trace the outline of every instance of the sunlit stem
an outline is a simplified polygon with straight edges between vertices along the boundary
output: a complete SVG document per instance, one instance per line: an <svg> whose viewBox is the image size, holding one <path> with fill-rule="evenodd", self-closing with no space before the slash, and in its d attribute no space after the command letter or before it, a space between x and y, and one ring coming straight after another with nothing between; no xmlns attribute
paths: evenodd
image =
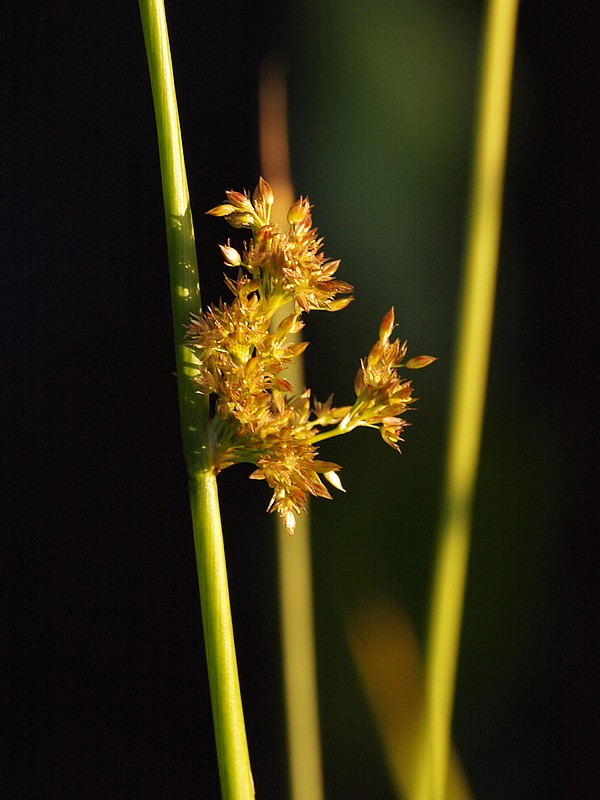
<svg viewBox="0 0 600 800"><path fill-rule="evenodd" d="M223 800L250 800L254 797L236 663L224 551L214 470L211 465L208 420L208 398L199 394L193 379L197 363L185 340L185 331L192 313L199 313L201 308L195 244L164 5L162 0L139 0L156 119L166 224L181 427L184 454L190 480L190 498L214 725Z"/></svg>
<svg viewBox="0 0 600 800"><path fill-rule="evenodd" d="M204 635L222 796L223 800L250 800L255 796L250 766L238 675L228 588L227 573L219 509L216 478L211 470L191 477L189 486Z"/></svg>
<svg viewBox="0 0 600 800"><path fill-rule="evenodd" d="M322 432L316 435L308 440L310 444L314 444L349 432L353 428L343 428L338 425L338 426L328 431Z"/></svg>
<svg viewBox="0 0 600 800"><path fill-rule="evenodd" d="M354 407L344 417L336 427L324 432L317 434L308 441L312 444L314 444L324 440L348 433L358 427L365 426L363 427L377 428L377 425L369 423L360 418L360 412L363 407L359 400Z"/></svg>
<svg viewBox="0 0 600 800"><path fill-rule="evenodd" d="M469 549L473 498L478 465L491 336L502 208L502 198L518 0L489 0L484 38L476 139L461 306L450 420L445 483L439 525L439 542L436 561L427 647L426 682L427 732L420 755L418 799L423 800L443 800L446 796L456 669Z"/></svg>

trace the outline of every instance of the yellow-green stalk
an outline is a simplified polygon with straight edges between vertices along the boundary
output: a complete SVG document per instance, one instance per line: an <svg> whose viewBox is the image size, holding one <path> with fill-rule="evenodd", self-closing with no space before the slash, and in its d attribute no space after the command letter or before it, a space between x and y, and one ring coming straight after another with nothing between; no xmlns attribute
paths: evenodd
<svg viewBox="0 0 600 800"><path fill-rule="evenodd" d="M444 492L442 502L427 648L426 679L426 730L419 758L419 785L415 797L421 800L444 800L446 793L456 668L470 540L472 508L478 464L490 346L502 209L502 198L518 0L489 0L484 37L472 186L471 190L460 319L454 376Z"/></svg>
<svg viewBox="0 0 600 800"><path fill-rule="evenodd" d="M189 480L190 499L205 641L222 796L223 800L250 800L254 794L238 678L215 472L211 464L208 427L208 398L200 393L194 382L195 358L183 339L192 314L200 314L201 306L195 244L164 5L163 0L139 0L147 56L156 118L166 223L182 439Z"/></svg>

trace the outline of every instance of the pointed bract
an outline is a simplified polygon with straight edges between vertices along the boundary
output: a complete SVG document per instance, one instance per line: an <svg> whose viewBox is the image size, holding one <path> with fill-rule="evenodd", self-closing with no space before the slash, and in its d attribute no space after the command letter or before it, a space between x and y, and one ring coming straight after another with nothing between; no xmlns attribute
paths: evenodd
<svg viewBox="0 0 600 800"><path fill-rule="evenodd" d="M324 478L332 485L340 491L345 493L345 490L338 475L336 471L329 471L324 474Z"/></svg>

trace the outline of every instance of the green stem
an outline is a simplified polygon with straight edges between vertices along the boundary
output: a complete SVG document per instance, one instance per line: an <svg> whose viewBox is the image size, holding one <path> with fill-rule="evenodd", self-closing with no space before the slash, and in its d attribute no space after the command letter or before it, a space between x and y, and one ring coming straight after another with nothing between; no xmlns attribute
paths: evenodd
<svg viewBox="0 0 600 800"><path fill-rule="evenodd" d="M255 796L249 758L238 675L229 598L226 565L219 509L216 479L212 471L200 473L189 485L204 634L222 795L223 800L249 800Z"/></svg>
<svg viewBox="0 0 600 800"><path fill-rule="evenodd" d="M346 428L341 430L339 426L335 428L315 435L315 436L308 440L310 444L314 444L324 440L348 433L350 429Z"/></svg>
<svg viewBox="0 0 600 800"><path fill-rule="evenodd" d="M180 407L180 419L185 459L190 473L210 468L210 455L207 432L208 399L198 393L192 378L194 373L194 357L185 342L185 331L192 313L199 313L201 306L195 241L181 136L164 4L161 0L139 0L156 120L166 226L177 372Z"/></svg>
<svg viewBox="0 0 600 800"><path fill-rule="evenodd" d="M190 499L212 707L223 800L251 800L254 796L237 671L224 551L215 474L211 462L208 398L198 393L193 377L196 369L195 358L185 342L185 331L192 313L199 313L201 308L196 251L164 5L163 0L139 0L156 119L166 225L182 441L190 483Z"/></svg>
<svg viewBox="0 0 600 800"><path fill-rule="evenodd" d="M357 413L354 417L355 421L344 424L344 420L334 428L324 432L317 434L307 441L312 444L331 438L349 433L359 427L367 427L377 429L377 425L369 423L361 419Z"/></svg>
<svg viewBox="0 0 600 800"><path fill-rule="evenodd" d="M484 39L473 178L471 193L462 300L462 314L458 337L444 492L442 502L430 621L426 670L427 730L420 759L420 786L417 797L429 800L445 800L456 670L470 539L472 507L478 464L488 368L502 210L502 198L518 0L489 0Z"/></svg>

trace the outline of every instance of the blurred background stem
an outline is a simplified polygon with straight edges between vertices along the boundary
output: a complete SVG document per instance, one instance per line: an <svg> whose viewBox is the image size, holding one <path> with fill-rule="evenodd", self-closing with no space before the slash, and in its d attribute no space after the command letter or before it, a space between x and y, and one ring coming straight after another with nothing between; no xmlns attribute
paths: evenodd
<svg viewBox="0 0 600 800"><path fill-rule="evenodd" d="M458 338L455 362L444 491L442 501L427 647L426 684L427 731L420 754L419 786L416 796L422 800L444 800L446 792L456 669L469 550L472 510L478 464L487 379L502 211L502 199L518 0L490 0L486 16L476 130L476 137Z"/></svg>
<svg viewBox="0 0 600 800"><path fill-rule="evenodd" d="M295 536L290 537L280 517L276 516L279 586L279 600L290 794L291 800L323 800L323 792L313 605L310 511L309 507L298 517ZM287 211L295 200L291 176L288 139L286 73L285 64L281 57L272 54L262 63L259 94L260 114L260 155L262 176L270 183L275 198L272 214L273 221L285 229L287 225ZM296 392L303 391L305 384L303 359L300 355L284 372ZM274 326L294 309L287 307L281 308L273 322ZM301 336L298 332L289 337L299 342Z"/></svg>
<svg viewBox="0 0 600 800"><path fill-rule="evenodd" d="M156 119L167 235L182 440L189 479L190 498L202 612L203 626L222 794L223 800L247 800L254 796L236 662L224 550L215 473L211 466L208 421L208 398L199 394L193 380L195 366L193 356L185 343L185 331L192 313L199 313L201 308L196 251L164 5L163 0L140 0L139 4L149 68Z"/></svg>

